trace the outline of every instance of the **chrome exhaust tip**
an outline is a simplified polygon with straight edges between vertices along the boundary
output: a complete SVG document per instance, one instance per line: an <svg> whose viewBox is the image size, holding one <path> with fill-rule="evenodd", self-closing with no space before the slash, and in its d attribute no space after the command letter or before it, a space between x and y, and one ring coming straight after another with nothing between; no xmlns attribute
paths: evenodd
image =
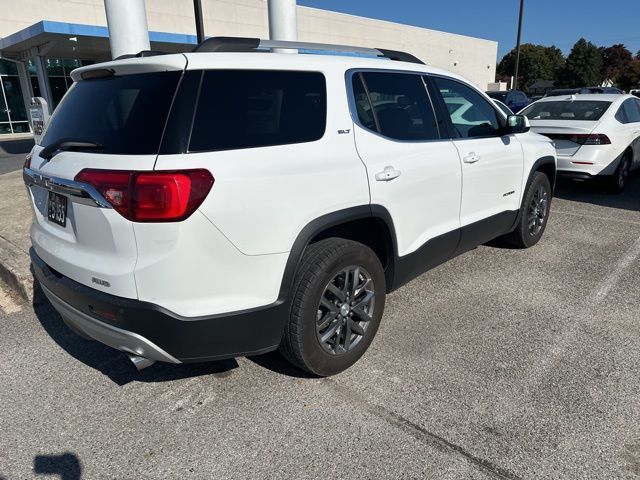
<svg viewBox="0 0 640 480"><path fill-rule="evenodd" d="M131 354L127 354L130 360L136 368L139 371L152 365L157 361L150 359L137 355Z"/></svg>

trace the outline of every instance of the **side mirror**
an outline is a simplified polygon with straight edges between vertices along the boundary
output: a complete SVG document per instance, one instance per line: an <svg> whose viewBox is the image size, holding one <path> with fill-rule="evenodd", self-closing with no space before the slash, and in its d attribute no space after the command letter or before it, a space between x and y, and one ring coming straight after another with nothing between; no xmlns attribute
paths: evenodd
<svg viewBox="0 0 640 480"><path fill-rule="evenodd" d="M512 134L525 133L530 130L530 125L529 121L527 117L522 115L509 115L507 118L507 123L505 129L505 134Z"/></svg>

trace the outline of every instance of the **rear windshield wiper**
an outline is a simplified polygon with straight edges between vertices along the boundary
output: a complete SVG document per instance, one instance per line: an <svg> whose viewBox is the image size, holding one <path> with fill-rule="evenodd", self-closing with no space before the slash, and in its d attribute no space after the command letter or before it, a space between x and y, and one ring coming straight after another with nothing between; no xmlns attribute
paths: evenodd
<svg viewBox="0 0 640 480"><path fill-rule="evenodd" d="M40 153L40 157L49 160L60 151L96 149L102 149L102 145L96 142L81 140L82 139L65 138L54 142L45 147Z"/></svg>

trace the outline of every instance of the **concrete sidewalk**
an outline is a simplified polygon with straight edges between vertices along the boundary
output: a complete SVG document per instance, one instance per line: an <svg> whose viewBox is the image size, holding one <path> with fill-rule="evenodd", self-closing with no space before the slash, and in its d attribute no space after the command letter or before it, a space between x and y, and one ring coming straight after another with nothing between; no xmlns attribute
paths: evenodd
<svg viewBox="0 0 640 480"><path fill-rule="evenodd" d="M27 192L22 179L22 171L18 170L0 175L0 278L19 295L30 302L34 300L33 280L30 269L29 249L30 245L29 236L29 229L32 217L32 211L30 206Z"/></svg>

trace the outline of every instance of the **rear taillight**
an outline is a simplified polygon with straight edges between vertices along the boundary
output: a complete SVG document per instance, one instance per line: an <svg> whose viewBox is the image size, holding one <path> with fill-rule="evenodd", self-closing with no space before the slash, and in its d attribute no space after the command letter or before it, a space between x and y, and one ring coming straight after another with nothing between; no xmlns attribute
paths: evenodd
<svg viewBox="0 0 640 480"><path fill-rule="evenodd" d="M180 221L186 219L200 206L212 187L214 179L209 171L203 169L175 171L150 171L146 172L85 169L77 174L74 180L91 184L121 215L130 220L138 222L163 222Z"/></svg>
<svg viewBox="0 0 640 480"><path fill-rule="evenodd" d="M23 165L23 168L30 168L30 164L31 164L32 157L31 153L30 153L26 155L25 161Z"/></svg>
<svg viewBox="0 0 640 480"><path fill-rule="evenodd" d="M595 134L581 134L569 135L569 140L581 145L600 145L611 144L610 139L606 135L602 134Z"/></svg>
<svg viewBox="0 0 640 480"><path fill-rule="evenodd" d="M568 140L580 145L605 145L612 144L610 140L606 135L602 134L548 134L542 133L545 135L554 140Z"/></svg>

